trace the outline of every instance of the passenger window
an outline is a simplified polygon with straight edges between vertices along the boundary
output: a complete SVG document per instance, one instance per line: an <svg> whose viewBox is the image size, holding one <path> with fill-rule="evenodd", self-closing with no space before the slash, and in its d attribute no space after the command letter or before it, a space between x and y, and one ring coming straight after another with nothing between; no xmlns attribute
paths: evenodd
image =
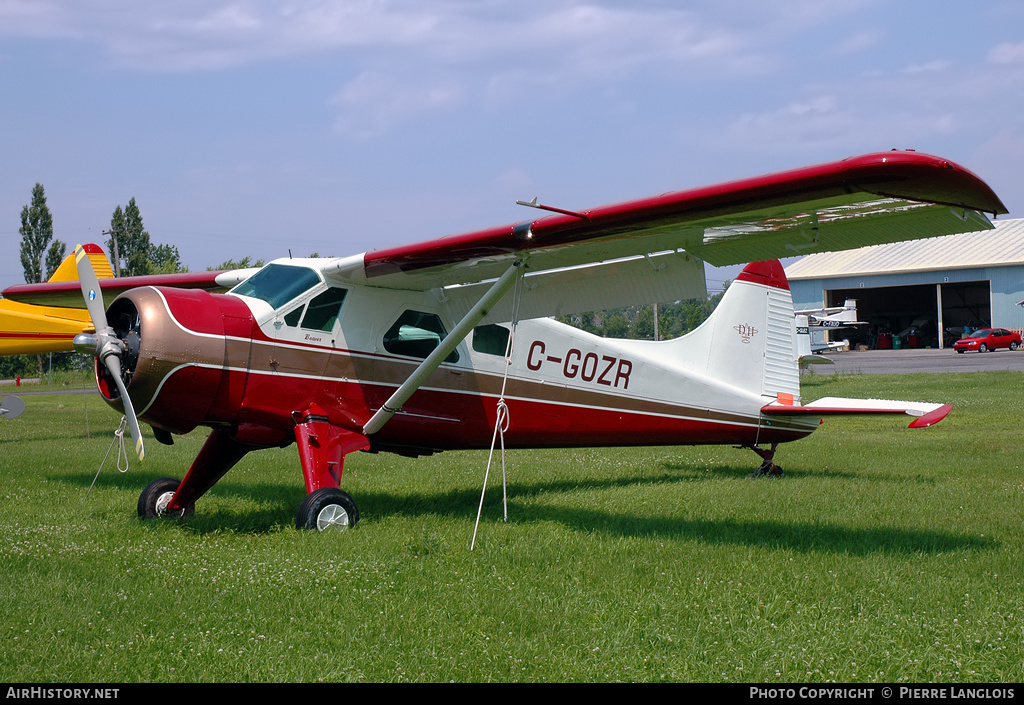
<svg viewBox="0 0 1024 705"><path fill-rule="evenodd" d="M302 321L302 328L331 332L338 317L347 292L345 289L329 288L328 290L318 295L309 303Z"/></svg>
<svg viewBox="0 0 1024 705"><path fill-rule="evenodd" d="M472 347L474 351L492 355L502 356L506 355L510 331L501 325L489 324L475 327L473 331Z"/></svg>
<svg viewBox="0 0 1024 705"><path fill-rule="evenodd" d="M383 344L386 350L394 354L403 355L425 359L440 343L447 333L439 317L435 314L406 310L384 335ZM454 351L446 357L445 362L454 363L459 359L458 352Z"/></svg>

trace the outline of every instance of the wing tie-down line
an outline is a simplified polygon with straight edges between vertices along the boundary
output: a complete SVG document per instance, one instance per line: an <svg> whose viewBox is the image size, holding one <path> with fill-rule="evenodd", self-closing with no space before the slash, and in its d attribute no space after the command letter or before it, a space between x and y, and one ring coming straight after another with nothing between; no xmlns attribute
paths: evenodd
<svg viewBox="0 0 1024 705"><path fill-rule="evenodd" d="M505 397L509 369L512 363L515 334L519 320L519 312L522 293L521 283L524 273L520 272L516 279L516 287L513 295L511 329L506 346L504 371L501 391L497 404L494 431L483 482L480 500L470 550L474 550L479 525L496 442L500 437L503 496L503 509L504 519L507 523L507 478L505 460L504 432L508 429L510 421L509 412Z"/></svg>

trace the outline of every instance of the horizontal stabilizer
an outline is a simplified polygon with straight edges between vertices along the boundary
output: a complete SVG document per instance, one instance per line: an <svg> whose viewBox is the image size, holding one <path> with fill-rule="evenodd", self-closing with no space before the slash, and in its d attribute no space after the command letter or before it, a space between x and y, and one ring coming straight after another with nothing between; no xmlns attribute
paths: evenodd
<svg viewBox="0 0 1024 705"><path fill-rule="evenodd" d="M835 364L833 360L824 356L816 354L810 354L806 355L801 355L799 359L800 366L805 367L814 364Z"/></svg>
<svg viewBox="0 0 1024 705"><path fill-rule="evenodd" d="M952 405L944 404L886 400L826 397L802 406L797 406L775 403L764 406L761 412L771 416L821 416L875 414L905 414L917 417L908 427L913 428L928 427L942 420L952 410Z"/></svg>

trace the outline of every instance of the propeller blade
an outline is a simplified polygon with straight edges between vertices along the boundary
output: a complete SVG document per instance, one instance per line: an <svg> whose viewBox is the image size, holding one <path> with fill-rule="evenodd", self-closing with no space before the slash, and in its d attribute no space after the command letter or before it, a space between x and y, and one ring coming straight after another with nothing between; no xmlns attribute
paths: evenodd
<svg viewBox="0 0 1024 705"><path fill-rule="evenodd" d="M87 254L81 245L77 245L75 249L76 266L87 310L96 330L100 331L108 327L99 283Z"/></svg>
<svg viewBox="0 0 1024 705"><path fill-rule="evenodd" d="M125 414L135 447L136 453L141 461L144 457L144 445L137 417L121 375L121 356L124 350L124 346L107 322L99 283L87 254L81 244L75 247L75 259L81 287L87 310L96 331L96 335L82 334L76 337L73 344L78 351L86 353L91 352L98 356L112 376L121 398Z"/></svg>
<svg viewBox="0 0 1024 705"><path fill-rule="evenodd" d="M133 406L121 376L121 369L119 357L114 354L108 354L102 359L114 380L120 394L128 424L139 460L144 460L144 445L137 417Z"/></svg>

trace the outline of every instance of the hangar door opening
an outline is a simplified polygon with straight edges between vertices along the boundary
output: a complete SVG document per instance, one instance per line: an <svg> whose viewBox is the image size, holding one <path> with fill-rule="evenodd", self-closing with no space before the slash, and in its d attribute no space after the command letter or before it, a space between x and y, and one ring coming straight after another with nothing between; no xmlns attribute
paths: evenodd
<svg viewBox="0 0 1024 705"><path fill-rule="evenodd" d="M849 338L851 345L864 344L874 348L899 345L903 347L950 347L954 341L960 338L965 326L972 329L991 325L991 307L990 280L979 281L903 286L825 290L826 306L842 306L846 299L857 300L858 319L869 324L844 329L831 334L831 340ZM890 337L885 336L899 336L899 342Z"/></svg>

